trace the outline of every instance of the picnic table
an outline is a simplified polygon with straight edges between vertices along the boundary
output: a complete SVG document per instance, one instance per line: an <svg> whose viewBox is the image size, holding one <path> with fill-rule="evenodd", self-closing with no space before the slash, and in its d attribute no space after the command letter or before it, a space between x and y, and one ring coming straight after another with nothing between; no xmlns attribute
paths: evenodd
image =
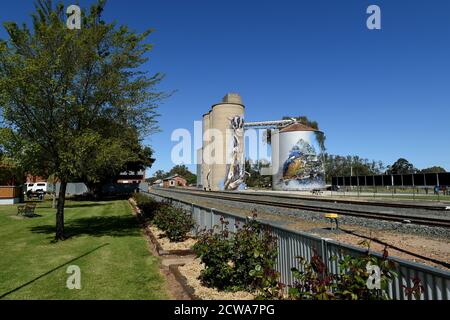
<svg viewBox="0 0 450 320"><path fill-rule="evenodd" d="M34 217L35 215L36 204L25 204L27 205L22 205L18 206L18 210L17 215L20 216L30 217Z"/></svg>

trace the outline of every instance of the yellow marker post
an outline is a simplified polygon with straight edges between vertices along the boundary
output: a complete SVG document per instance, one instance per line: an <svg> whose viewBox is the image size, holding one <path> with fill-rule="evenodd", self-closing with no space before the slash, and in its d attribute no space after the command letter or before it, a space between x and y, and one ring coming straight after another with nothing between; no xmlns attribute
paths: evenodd
<svg viewBox="0 0 450 320"><path fill-rule="evenodd" d="M331 230L338 230L339 228L338 220L339 216L339 215L334 213L330 213L325 215L325 218L330 219L331 225ZM333 222L335 222L336 226L336 228L333 228Z"/></svg>

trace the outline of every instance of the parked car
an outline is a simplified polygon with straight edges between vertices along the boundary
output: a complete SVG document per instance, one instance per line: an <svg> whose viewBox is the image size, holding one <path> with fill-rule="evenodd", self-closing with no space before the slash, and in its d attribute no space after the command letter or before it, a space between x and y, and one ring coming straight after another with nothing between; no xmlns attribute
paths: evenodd
<svg viewBox="0 0 450 320"><path fill-rule="evenodd" d="M46 182L40 182L36 183L28 183L26 193L32 192L30 193L36 193L40 192L43 193L47 193L48 189L48 183Z"/></svg>
<svg viewBox="0 0 450 320"><path fill-rule="evenodd" d="M332 186L327 186L326 190L329 191L340 191L340 187L336 185L330 185Z"/></svg>
<svg viewBox="0 0 450 320"><path fill-rule="evenodd" d="M28 190L26 194L27 199L29 200L33 200L33 198L36 198L42 201L45 199L45 192L41 190L38 190L35 192L30 191L32 190Z"/></svg>

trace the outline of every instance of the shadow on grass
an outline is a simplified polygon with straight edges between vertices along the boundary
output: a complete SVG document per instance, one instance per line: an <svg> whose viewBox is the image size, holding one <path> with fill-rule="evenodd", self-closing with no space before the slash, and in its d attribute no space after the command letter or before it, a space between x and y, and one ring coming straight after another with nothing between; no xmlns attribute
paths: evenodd
<svg viewBox="0 0 450 320"><path fill-rule="evenodd" d="M95 207L102 206L111 205L111 203L107 203L95 202L91 203L87 202L86 203L80 202L75 202L67 201L65 204L65 209L78 208L82 208Z"/></svg>
<svg viewBox="0 0 450 320"><path fill-rule="evenodd" d="M79 259L84 257L104 247L109 245L109 243L106 243L102 245L81 255L56 267L43 274L24 284L16 288L5 293L0 295L0 299L2 299L7 296L27 286L44 277L61 268L74 262Z"/></svg>
<svg viewBox="0 0 450 320"><path fill-rule="evenodd" d="M86 235L96 237L109 236L116 237L135 236L140 235L140 225L134 216L106 216L102 217L94 217L74 219L67 221L65 225L65 234L67 238L71 238ZM33 233L48 234L55 234L55 225L44 225L32 227L30 229Z"/></svg>
<svg viewBox="0 0 450 320"><path fill-rule="evenodd" d="M123 194L102 194L98 195L88 194L76 196L73 196L66 199L79 202L90 201L94 202L99 201L114 201L127 200L134 195L131 193L127 193Z"/></svg>
<svg viewBox="0 0 450 320"><path fill-rule="evenodd" d="M82 208L86 208L104 206L111 205L111 203L105 202L102 200L79 201L77 200L67 199L65 203L65 209ZM49 209L56 210L56 206L54 209L52 206L52 200L47 200L45 201L40 202L30 201L26 201L22 204L35 204L36 206L36 210L43 209Z"/></svg>
<svg viewBox="0 0 450 320"><path fill-rule="evenodd" d="M43 217L43 216L39 214L33 213L34 214L20 215L15 215L16 217L20 217L26 219L31 219L36 218Z"/></svg>

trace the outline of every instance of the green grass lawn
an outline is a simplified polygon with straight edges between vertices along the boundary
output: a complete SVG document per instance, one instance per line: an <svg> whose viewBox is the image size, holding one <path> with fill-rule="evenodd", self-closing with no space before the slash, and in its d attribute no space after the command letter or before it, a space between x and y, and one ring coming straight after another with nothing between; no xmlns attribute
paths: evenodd
<svg viewBox="0 0 450 320"><path fill-rule="evenodd" d="M63 242L54 243L55 217L55 210L51 208L51 202L41 203L35 211L41 217L31 218L16 218L17 206L0 206L0 299L167 299L164 280L158 269L158 258L150 255L147 248L147 243L127 201L89 202L79 202L67 201L65 210L66 234L70 238ZM70 290L65 286L69 276L66 272L69 265L79 266L81 270L81 290Z"/></svg>

